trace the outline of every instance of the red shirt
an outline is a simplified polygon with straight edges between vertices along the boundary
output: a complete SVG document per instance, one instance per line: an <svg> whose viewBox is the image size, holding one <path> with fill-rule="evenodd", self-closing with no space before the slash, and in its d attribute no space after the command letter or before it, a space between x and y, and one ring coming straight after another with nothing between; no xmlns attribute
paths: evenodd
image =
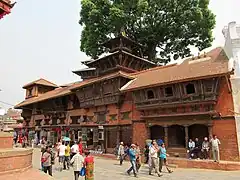
<svg viewBox="0 0 240 180"><path fill-rule="evenodd" d="M79 143L78 145L79 149L79 152L82 156L83 151L83 147L82 143Z"/></svg>

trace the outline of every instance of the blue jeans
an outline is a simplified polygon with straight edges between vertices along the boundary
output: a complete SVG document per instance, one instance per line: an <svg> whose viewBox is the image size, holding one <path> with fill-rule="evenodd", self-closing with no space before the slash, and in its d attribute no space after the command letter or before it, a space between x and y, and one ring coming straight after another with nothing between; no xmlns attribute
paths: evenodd
<svg viewBox="0 0 240 180"><path fill-rule="evenodd" d="M136 171L137 173L136 168L136 160L130 160L131 166L128 170L127 172L130 173L132 170L133 172L136 177Z"/></svg>

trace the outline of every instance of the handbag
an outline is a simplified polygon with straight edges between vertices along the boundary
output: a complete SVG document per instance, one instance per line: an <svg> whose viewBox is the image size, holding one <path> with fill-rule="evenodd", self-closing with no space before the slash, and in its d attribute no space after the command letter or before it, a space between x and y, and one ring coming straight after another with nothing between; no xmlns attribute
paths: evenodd
<svg viewBox="0 0 240 180"><path fill-rule="evenodd" d="M80 176L85 176L86 174L86 168L84 167L82 167L79 173Z"/></svg>

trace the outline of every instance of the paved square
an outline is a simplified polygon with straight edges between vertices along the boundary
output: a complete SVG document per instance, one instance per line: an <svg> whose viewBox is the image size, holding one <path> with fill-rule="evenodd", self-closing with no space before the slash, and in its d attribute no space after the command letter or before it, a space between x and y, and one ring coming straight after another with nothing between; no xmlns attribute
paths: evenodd
<svg viewBox="0 0 240 180"><path fill-rule="evenodd" d="M146 165L140 169L139 175L138 179L132 176L127 176L126 171L130 166L129 162L124 162L123 166L119 166L118 161L111 160L107 159L97 158L96 156L95 161L95 180L129 180L133 179L152 180L158 179L167 180L240 180L240 171L236 172L216 171L210 170L188 169L183 169L178 168L173 170L175 171L171 174L165 173L164 172L162 177L152 176L148 176L148 169ZM53 168L53 175L54 179L61 180L73 180L74 178L73 174L72 169L60 172L56 170L58 162ZM40 150L35 148L33 158L33 167L38 170L40 166ZM79 178L79 180L83 180L85 178Z"/></svg>

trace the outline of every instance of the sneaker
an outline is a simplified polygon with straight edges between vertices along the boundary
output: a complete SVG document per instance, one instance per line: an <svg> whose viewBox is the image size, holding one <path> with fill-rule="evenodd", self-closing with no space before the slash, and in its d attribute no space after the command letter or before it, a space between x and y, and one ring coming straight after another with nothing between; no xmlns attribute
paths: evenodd
<svg viewBox="0 0 240 180"><path fill-rule="evenodd" d="M130 177L130 172L127 171L127 173Z"/></svg>
<svg viewBox="0 0 240 180"><path fill-rule="evenodd" d="M158 174L158 177L164 176L162 174Z"/></svg>

